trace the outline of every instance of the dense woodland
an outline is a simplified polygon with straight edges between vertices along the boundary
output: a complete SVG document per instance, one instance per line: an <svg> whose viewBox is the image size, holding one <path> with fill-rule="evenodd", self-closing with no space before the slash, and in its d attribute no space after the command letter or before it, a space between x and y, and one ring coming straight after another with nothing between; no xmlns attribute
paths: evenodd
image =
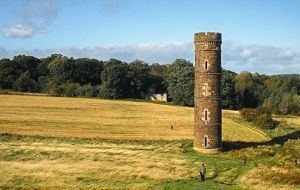
<svg viewBox="0 0 300 190"><path fill-rule="evenodd" d="M160 93L167 92L170 101L178 105L182 105L193 106L194 80L194 67L192 63L183 59L177 59L173 62L169 64L148 64L140 60L136 60L130 63L126 63L116 59L111 59L107 61L100 61L95 59L81 58L76 59L57 54L54 54L48 57L39 59L32 56L19 55L11 59L4 59L0 60L0 88L3 90L12 90L26 92L37 92L46 93L55 96L82 97L96 97L112 99L144 99L154 93ZM243 72L239 74L228 70L222 70L222 100L223 108L230 109L253 108L260 107L273 113L282 114L300 114L300 75L284 75L270 76L262 75L257 73Z"/></svg>

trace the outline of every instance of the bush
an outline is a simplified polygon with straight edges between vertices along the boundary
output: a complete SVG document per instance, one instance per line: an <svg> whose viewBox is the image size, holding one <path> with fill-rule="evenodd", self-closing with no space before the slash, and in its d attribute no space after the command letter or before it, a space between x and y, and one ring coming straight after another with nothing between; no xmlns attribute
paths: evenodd
<svg viewBox="0 0 300 190"><path fill-rule="evenodd" d="M99 86L92 86L91 84L85 85L81 85L77 83L73 83L69 82L58 85L53 81L49 81L46 86L46 90L45 91L49 94L53 96L70 97L97 97L97 96L99 93Z"/></svg>
<svg viewBox="0 0 300 190"><path fill-rule="evenodd" d="M45 90L46 93L51 95L52 96L58 96L58 86L54 81L50 80L51 81L47 82Z"/></svg>
<svg viewBox="0 0 300 190"><path fill-rule="evenodd" d="M79 84L75 83L68 83L70 82L66 83L60 86L62 87L64 92L63 95L67 97L76 97L77 95L77 89L79 88Z"/></svg>
<svg viewBox="0 0 300 190"><path fill-rule="evenodd" d="M277 121L273 120L271 114L268 110L261 108L251 109L253 108L245 108L241 110L240 109L240 113L242 117L242 118L249 122L253 122L260 127L264 129L273 129L280 123Z"/></svg>
<svg viewBox="0 0 300 190"><path fill-rule="evenodd" d="M254 121L259 127L266 129L273 129L278 125L278 121L273 120L271 115L269 114L260 114L258 115L257 115Z"/></svg>
<svg viewBox="0 0 300 190"><path fill-rule="evenodd" d="M282 159L292 162L296 161L294 160L300 158L300 140L296 139L292 140L290 139L284 144L285 145L277 150L278 154L281 158Z"/></svg>
<svg viewBox="0 0 300 190"><path fill-rule="evenodd" d="M255 121L254 120L256 116L256 113L255 109L249 108L245 108L241 110L240 109L240 113L242 117L242 118L249 122Z"/></svg>
<svg viewBox="0 0 300 190"><path fill-rule="evenodd" d="M86 85L82 85L78 86L76 92L77 96L84 97L96 97L98 93L97 91L97 87L95 87L90 84Z"/></svg>

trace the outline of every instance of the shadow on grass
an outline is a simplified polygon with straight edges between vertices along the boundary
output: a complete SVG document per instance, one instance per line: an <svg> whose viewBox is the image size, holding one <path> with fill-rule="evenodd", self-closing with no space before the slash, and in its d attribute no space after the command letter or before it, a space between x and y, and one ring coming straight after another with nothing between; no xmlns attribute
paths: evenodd
<svg viewBox="0 0 300 190"><path fill-rule="evenodd" d="M157 184L155 184L155 188L156 190L157 186L161 187L162 189L183 190L181 189L190 190L208 189L212 190L217 189L224 189L224 190L228 189L233 190L238 189L242 189L236 184L229 184L221 183L210 178L207 178L205 182L200 182L199 178L197 177L192 177L194 178L179 180L168 180L162 181ZM153 188L148 188L151 189Z"/></svg>
<svg viewBox="0 0 300 190"><path fill-rule="evenodd" d="M145 140L113 139L91 138L67 137L59 137L39 136L21 135L9 133L0 133L0 141L4 142L5 141L17 140L22 141L31 141L33 140L37 142L41 141L50 140L54 140L60 142L64 142L68 141L69 142L78 144L87 143L93 143L108 142L118 144L128 143L133 144L141 144L145 145L154 144L161 144L159 145L168 144L173 142L177 142L181 144L180 148L184 149L186 153L187 152L193 152L193 140L189 139L173 140L168 141L164 140ZM278 144L283 145L286 141L300 138L300 130L299 130L292 133L278 137L276 137L269 141L263 142L255 142L233 141L222 141L223 147L223 152L234 150L238 150L246 148L255 147L263 145L273 145Z"/></svg>
<svg viewBox="0 0 300 190"><path fill-rule="evenodd" d="M237 141L233 142L227 141L223 141L223 151L237 150L245 148L256 147L262 145L273 145L278 144L282 145L289 140L298 139L300 138L300 130L299 130L289 134L273 138L272 140L264 142L249 142Z"/></svg>

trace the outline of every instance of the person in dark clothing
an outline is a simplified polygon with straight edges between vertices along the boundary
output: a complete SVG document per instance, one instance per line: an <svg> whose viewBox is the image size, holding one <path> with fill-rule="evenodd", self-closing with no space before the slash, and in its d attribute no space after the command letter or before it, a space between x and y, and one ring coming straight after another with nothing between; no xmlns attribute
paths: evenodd
<svg viewBox="0 0 300 190"><path fill-rule="evenodd" d="M171 130L173 130L173 125L171 125Z"/></svg>
<svg viewBox="0 0 300 190"><path fill-rule="evenodd" d="M206 181L205 180L206 169L204 164L202 164L202 167L200 169L200 181L202 182Z"/></svg>
<svg viewBox="0 0 300 190"><path fill-rule="evenodd" d="M245 155L243 158L243 164L246 165L247 163L247 157Z"/></svg>

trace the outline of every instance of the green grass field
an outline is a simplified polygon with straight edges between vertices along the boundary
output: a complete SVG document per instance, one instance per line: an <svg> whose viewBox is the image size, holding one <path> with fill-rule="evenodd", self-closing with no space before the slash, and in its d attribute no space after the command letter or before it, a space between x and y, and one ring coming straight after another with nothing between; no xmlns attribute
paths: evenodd
<svg viewBox="0 0 300 190"><path fill-rule="evenodd" d="M298 189L300 182L300 167L293 167L293 159L299 156L299 140L288 141L285 146L264 144L269 140L260 130L252 130L253 127L237 120L238 112L227 110L223 110L223 134L224 146L227 151L218 155L205 155L193 151L193 109L185 107L164 105L142 102L102 100L98 99L66 98L39 96L0 95L0 189L252 189L278 189ZM207 181L203 183L198 183L198 168L203 163L207 164ZM289 131L294 133L299 131L298 117L292 117L292 126L294 130ZM249 162L245 167L242 163L242 158L245 154L249 157ZM171 125L175 126L174 130L170 130Z"/></svg>

